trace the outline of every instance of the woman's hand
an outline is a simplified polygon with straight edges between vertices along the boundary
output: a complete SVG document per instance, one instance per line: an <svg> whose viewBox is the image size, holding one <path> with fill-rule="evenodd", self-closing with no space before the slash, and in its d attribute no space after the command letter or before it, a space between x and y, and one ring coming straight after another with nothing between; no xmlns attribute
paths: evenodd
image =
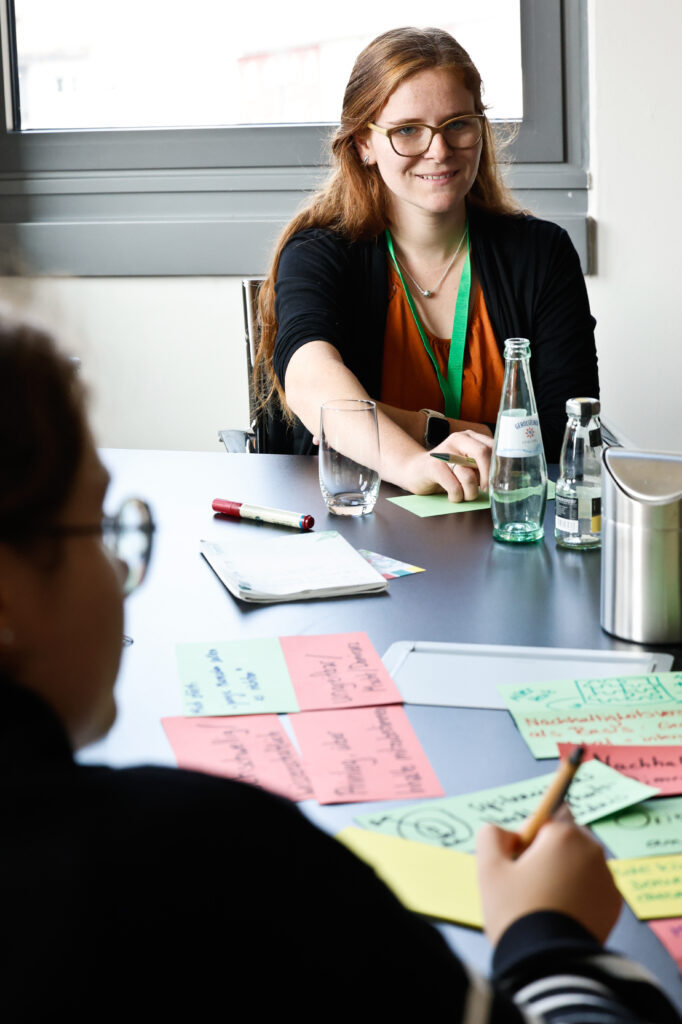
<svg viewBox="0 0 682 1024"><path fill-rule="evenodd" d="M531 845L515 859L519 846L519 836L490 824L481 828L477 836L477 860L485 930L492 944L496 945L505 930L516 920L534 911L551 910L563 913L575 919L600 941L604 942L618 918L622 901L606 863L603 848L587 830L575 825L567 814L568 820L556 818L544 825Z"/></svg>
<svg viewBox="0 0 682 1024"><path fill-rule="evenodd" d="M445 491L451 501L473 500L478 497L479 489L486 490L489 482L489 472L493 441L491 437L469 430L454 432L434 449L434 453L456 454L474 458L477 464L476 468L451 464L434 458L430 452L424 451L410 457L405 467L407 483L401 485L416 494L426 494Z"/></svg>

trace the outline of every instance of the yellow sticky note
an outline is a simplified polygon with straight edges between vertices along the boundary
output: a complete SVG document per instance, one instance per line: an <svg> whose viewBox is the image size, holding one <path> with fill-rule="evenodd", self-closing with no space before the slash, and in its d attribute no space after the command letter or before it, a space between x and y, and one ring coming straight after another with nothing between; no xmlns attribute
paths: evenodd
<svg viewBox="0 0 682 1024"><path fill-rule="evenodd" d="M617 886L637 917L642 920L682 917L682 854L657 857L650 857L627 859L615 859L607 862Z"/></svg>
<svg viewBox="0 0 682 1024"><path fill-rule="evenodd" d="M424 915L481 929L483 924L475 861L472 855L349 826L335 836L362 860L369 864L406 907Z"/></svg>

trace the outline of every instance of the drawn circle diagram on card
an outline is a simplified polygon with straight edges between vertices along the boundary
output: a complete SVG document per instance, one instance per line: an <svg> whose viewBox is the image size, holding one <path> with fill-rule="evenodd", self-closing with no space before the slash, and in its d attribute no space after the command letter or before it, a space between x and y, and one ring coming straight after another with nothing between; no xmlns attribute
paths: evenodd
<svg viewBox="0 0 682 1024"><path fill-rule="evenodd" d="M474 836L473 828L465 821L444 810L416 808L401 815L397 823L397 833L401 838L436 843L447 848L455 848L471 841Z"/></svg>
<svg viewBox="0 0 682 1024"><path fill-rule="evenodd" d="M628 810L614 816L613 821L618 827L628 829L645 829L650 823L650 816L645 807L643 806Z"/></svg>

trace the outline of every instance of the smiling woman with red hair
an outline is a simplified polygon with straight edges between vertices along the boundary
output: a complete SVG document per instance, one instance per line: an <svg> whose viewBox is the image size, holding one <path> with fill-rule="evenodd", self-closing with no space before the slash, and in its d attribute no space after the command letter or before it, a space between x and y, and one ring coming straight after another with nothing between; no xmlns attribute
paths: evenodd
<svg viewBox="0 0 682 1024"><path fill-rule="evenodd" d="M264 404L280 404L279 450L312 453L322 402L344 398L372 398L378 401L382 477L418 494L445 490L452 500L476 496L478 473L429 458L425 447L475 456L485 479L503 379L503 347L506 337L528 337L531 342L531 370L547 458L557 461L565 423L565 401L577 394L599 394L593 321L578 257L565 230L522 213L501 179L494 131L486 116L480 75L464 48L441 29L402 28L380 35L358 56L345 93L340 125L332 141L331 179L284 231L260 295L261 343L254 375Z"/></svg>

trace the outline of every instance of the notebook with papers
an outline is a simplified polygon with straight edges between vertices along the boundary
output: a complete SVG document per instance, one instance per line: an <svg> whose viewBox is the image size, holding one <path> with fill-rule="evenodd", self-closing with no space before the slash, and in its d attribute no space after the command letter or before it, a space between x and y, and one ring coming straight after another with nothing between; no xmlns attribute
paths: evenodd
<svg viewBox="0 0 682 1024"><path fill-rule="evenodd" d="M292 536L253 536L228 548L204 540L200 541L200 552L221 581L237 599L252 603L268 603L384 592L387 588L387 580L336 531L323 531Z"/></svg>

